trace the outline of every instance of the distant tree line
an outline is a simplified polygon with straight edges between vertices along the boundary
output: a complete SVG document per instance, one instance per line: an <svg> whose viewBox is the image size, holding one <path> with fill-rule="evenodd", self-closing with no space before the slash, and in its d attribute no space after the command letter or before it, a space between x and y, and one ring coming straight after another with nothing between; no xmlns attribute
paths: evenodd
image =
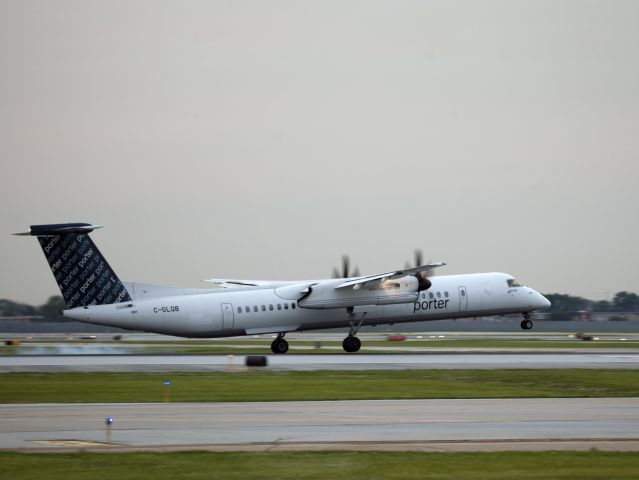
<svg viewBox="0 0 639 480"><path fill-rule="evenodd" d="M553 320L569 320L571 315L579 311L609 312L613 313L622 312L639 312L639 295L623 291L617 293L611 301L593 301L581 297L562 294L544 294L552 303L550 314ZM45 304L36 306L14 302L6 299L0 299L0 317L41 317L46 321L58 321L62 319L60 312L66 307L61 296L57 295L49 298Z"/></svg>
<svg viewBox="0 0 639 480"><path fill-rule="evenodd" d="M593 301L581 297L561 294L544 294L552 304L550 314L553 320L569 320L572 313L580 311L603 312L610 312L614 313L625 312L639 312L639 295L623 291L617 293L611 301Z"/></svg>
<svg viewBox="0 0 639 480"><path fill-rule="evenodd" d="M0 317L42 317L43 320L54 321L58 321L62 319L60 312L66 307L63 298L58 295L50 297L45 304L38 306L20 303L5 299L0 299Z"/></svg>

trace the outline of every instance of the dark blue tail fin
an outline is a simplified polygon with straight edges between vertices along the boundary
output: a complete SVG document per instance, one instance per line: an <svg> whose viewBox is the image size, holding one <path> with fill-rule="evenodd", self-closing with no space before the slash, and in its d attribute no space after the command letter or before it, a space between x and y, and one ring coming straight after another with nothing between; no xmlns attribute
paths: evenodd
<svg viewBox="0 0 639 480"><path fill-rule="evenodd" d="M88 234L99 226L82 223L32 225L29 231L20 235L29 235L37 237L56 280L68 309L83 306L119 303L132 300L129 293L90 238Z"/></svg>

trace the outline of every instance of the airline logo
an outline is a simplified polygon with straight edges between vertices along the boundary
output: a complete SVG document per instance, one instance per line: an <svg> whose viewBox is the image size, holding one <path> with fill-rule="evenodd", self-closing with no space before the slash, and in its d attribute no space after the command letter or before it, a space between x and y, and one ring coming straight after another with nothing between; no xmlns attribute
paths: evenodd
<svg viewBox="0 0 639 480"><path fill-rule="evenodd" d="M40 243L64 298L67 308L82 306L118 303L131 300L127 291L87 235L83 234L70 234L61 236L37 237Z"/></svg>
<svg viewBox="0 0 639 480"><path fill-rule="evenodd" d="M420 302L418 301L414 303L414 308L413 313L416 313L417 311L432 310L444 310L448 308L448 304L451 299L433 299L429 300L424 300Z"/></svg>

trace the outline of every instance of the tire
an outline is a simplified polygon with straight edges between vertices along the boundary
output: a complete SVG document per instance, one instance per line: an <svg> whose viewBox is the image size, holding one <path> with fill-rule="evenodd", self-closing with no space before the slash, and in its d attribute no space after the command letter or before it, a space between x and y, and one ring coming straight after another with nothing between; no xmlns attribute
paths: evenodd
<svg viewBox="0 0 639 480"><path fill-rule="evenodd" d="M361 347L361 342L358 337L352 336L347 336L343 341L343 349L348 353L354 353L358 351Z"/></svg>
<svg viewBox="0 0 639 480"><path fill-rule="evenodd" d="M523 320L521 323L521 328L524 330L528 330L532 329L533 325L533 322L530 320Z"/></svg>
<svg viewBox="0 0 639 480"><path fill-rule="evenodd" d="M287 341L283 339L277 339L272 342L271 347L272 352L276 354L284 354L288 352L289 346Z"/></svg>

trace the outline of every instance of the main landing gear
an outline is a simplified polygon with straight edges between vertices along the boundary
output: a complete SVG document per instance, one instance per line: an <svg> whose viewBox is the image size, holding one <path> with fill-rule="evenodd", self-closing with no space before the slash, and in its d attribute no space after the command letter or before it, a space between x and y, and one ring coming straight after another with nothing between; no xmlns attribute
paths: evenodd
<svg viewBox="0 0 639 480"><path fill-rule="evenodd" d="M362 315L357 323L355 323L355 315L351 306L347 310L349 314L349 318L350 330L349 334L343 341L342 345L344 350L348 353L354 353L360 350L361 346L361 342L359 338L356 337L356 335L361 326L363 322L364 315Z"/></svg>
<svg viewBox="0 0 639 480"><path fill-rule="evenodd" d="M271 343L271 349L274 354L284 354L288 352L289 346L288 342L283 338L285 333L280 333L275 340Z"/></svg>
<svg viewBox="0 0 639 480"><path fill-rule="evenodd" d="M520 325L523 330L529 330L533 328L533 323L531 319L530 321L529 314L527 313L523 313L522 315L524 319L521 323Z"/></svg>
<svg viewBox="0 0 639 480"><path fill-rule="evenodd" d="M353 335L348 335L343 341L342 345L344 350L349 353L354 353L358 351L361 347L361 343L360 339Z"/></svg>

